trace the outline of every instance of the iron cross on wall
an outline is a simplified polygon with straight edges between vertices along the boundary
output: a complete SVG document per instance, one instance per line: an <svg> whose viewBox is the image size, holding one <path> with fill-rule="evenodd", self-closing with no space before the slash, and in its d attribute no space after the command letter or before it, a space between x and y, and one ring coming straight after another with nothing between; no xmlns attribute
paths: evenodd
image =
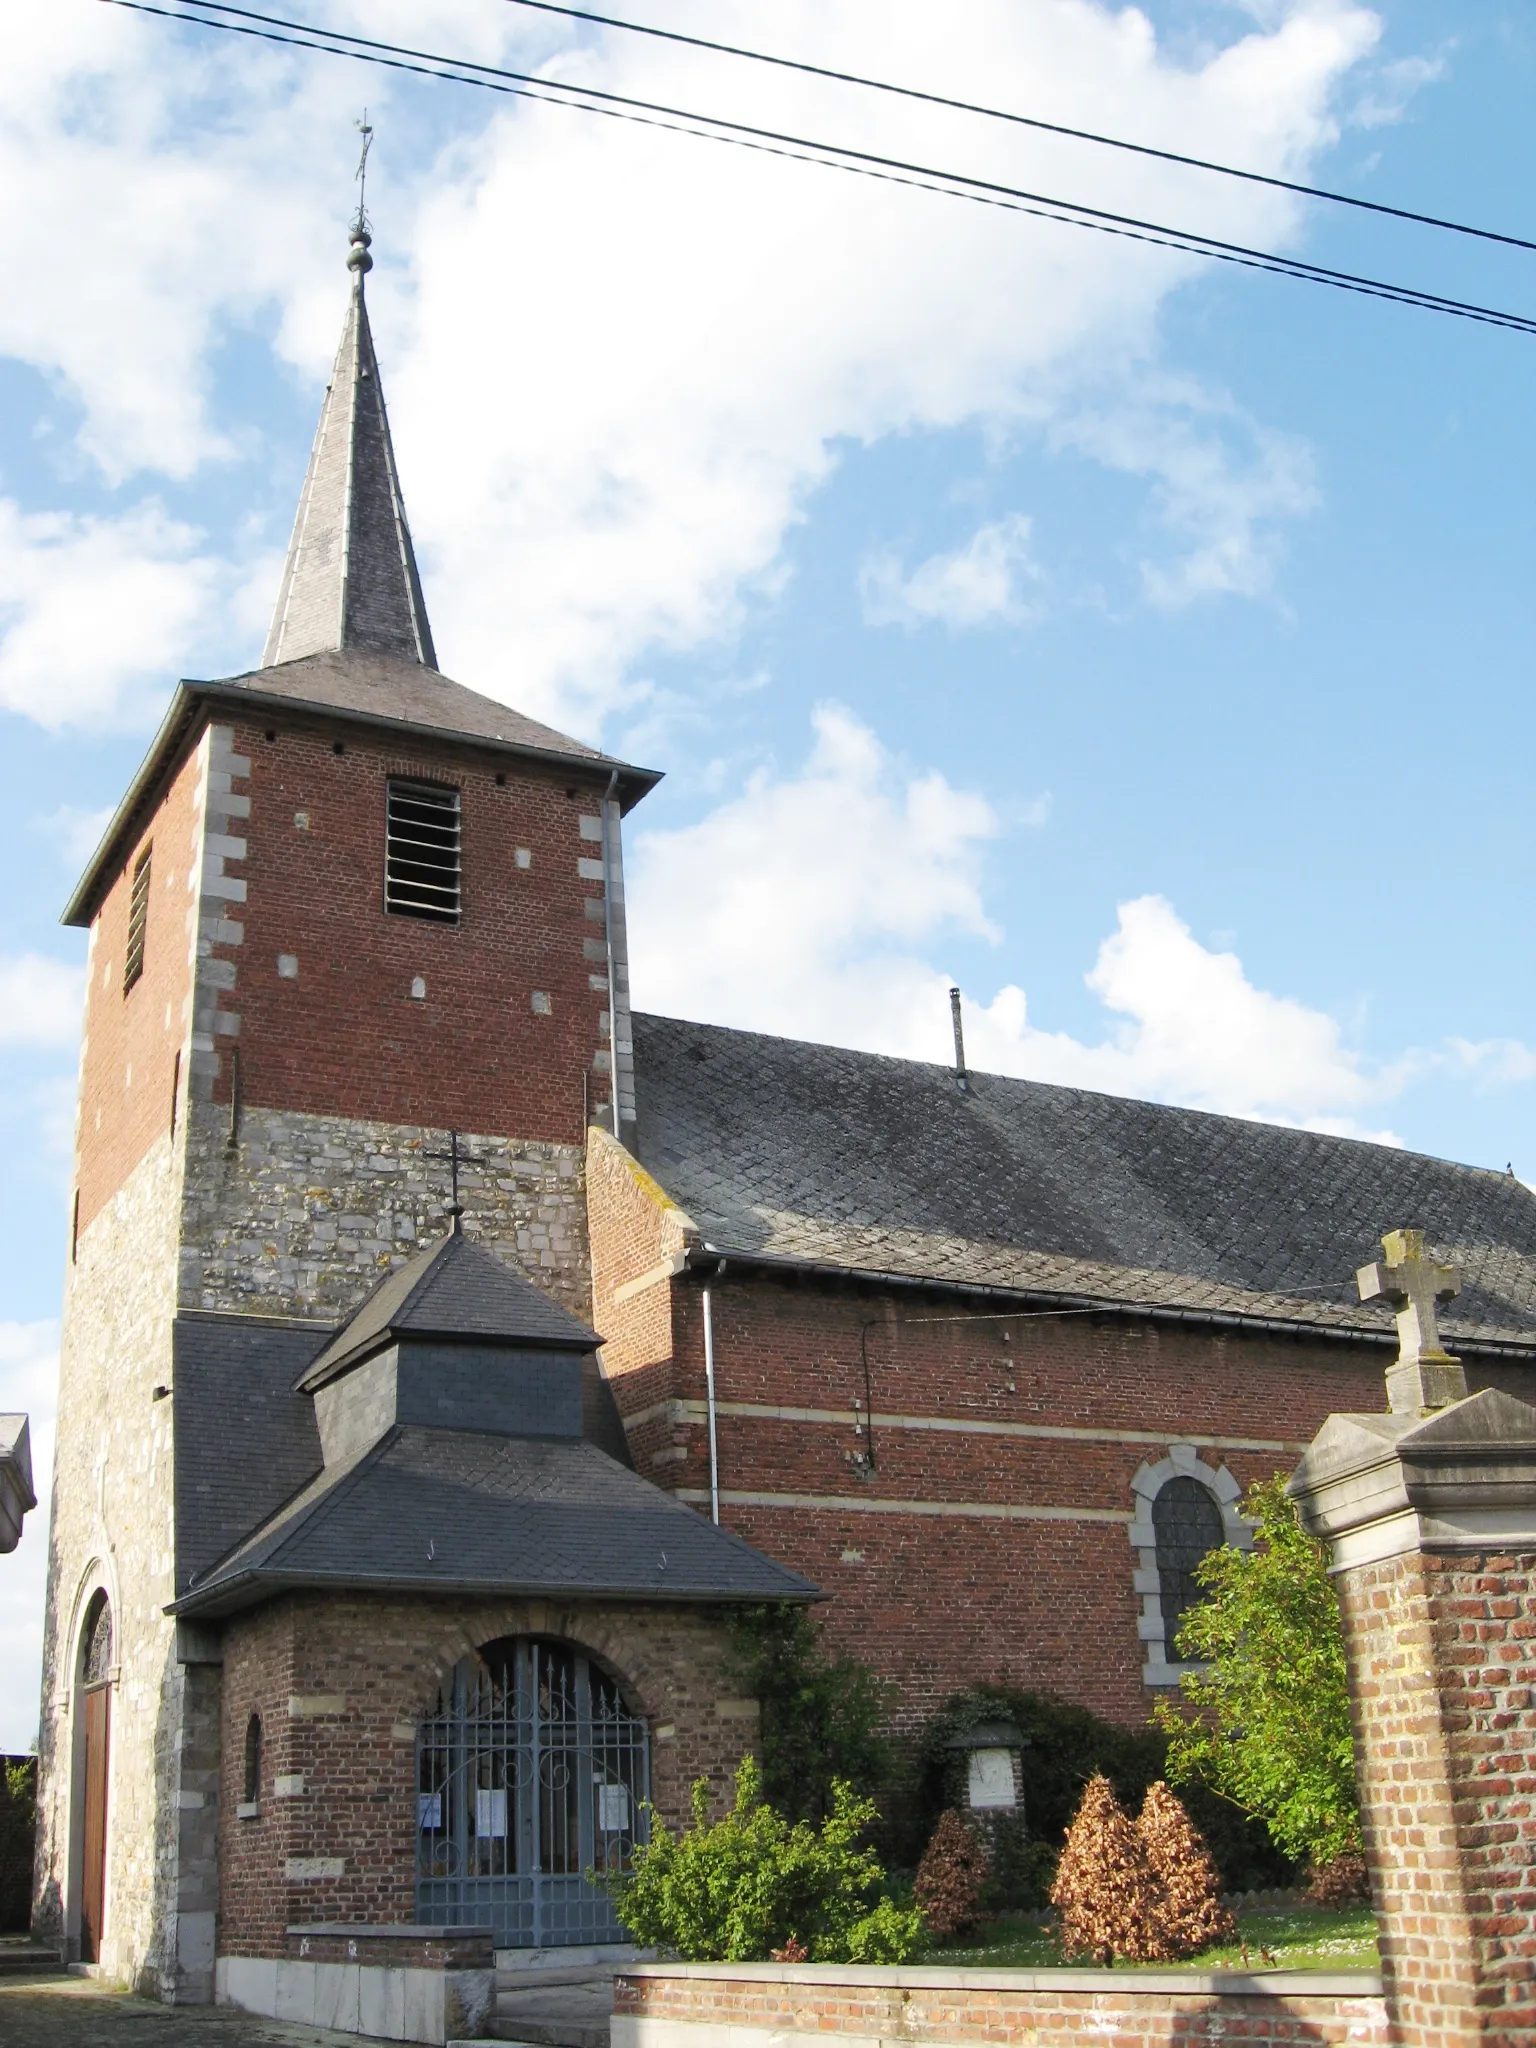
<svg viewBox="0 0 1536 2048"><path fill-rule="evenodd" d="M473 1153L461 1154L457 1130L449 1131L450 1147L447 1153L422 1152L420 1156L424 1160L449 1164L451 1196L448 1211L451 1233L460 1233L463 1211L459 1191L459 1170L461 1159L470 1164L484 1164L484 1155Z"/></svg>

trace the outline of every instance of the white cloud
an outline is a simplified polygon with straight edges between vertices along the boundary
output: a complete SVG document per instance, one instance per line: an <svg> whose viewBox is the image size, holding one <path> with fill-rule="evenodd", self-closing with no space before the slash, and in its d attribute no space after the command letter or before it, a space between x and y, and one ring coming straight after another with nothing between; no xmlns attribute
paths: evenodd
<svg viewBox="0 0 1536 2048"><path fill-rule="evenodd" d="M1454 1036L1448 1043L1450 1058L1463 1070L1486 1086L1500 1086L1536 1080L1536 1051L1519 1040L1501 1039L1474 1042Z"/></svg>
<svg viewBox="0 0 1536 2048"><path fill-rule="evenodd" d="M980 526L967 542L951 552L931 555L906 574L897 555L884 551L870 556L861 567L859 583L865 622L913 627L936 622L957 630L997 623L1020 623L1033 615L1020 586L1040 580L1041 573L1030 550L1031 522L1025 515L1014 514Z"/></svg>
<svg viewBox="0 0 1536 2048"><path fill-rule="evenodd" d="M99 844L114 813L115 807L111 805L90 809L67 803L57 805L52 813L38 821L41 831L55 843L66 867L73 872L81 870Z"/></svg>
<svg viewBox="0 0 1536 2048"><path fill-rule="evenodd" d="M58 1369L58 1325L52 1321L32 1323L0 1323L0 1411L29 1413L34 1490L39 1504L26 1518L17 1550L0 1560L0 1752L23 1753L33 1746L38 1730L43 1619Z"/></svg>
<svg viewBox="0 0 1536 2048"><path fill-rule="evenodd" d="M0 957L0 1044L58 1047L74 1045L79 1036L84 987L83 968L31 953L9 958Z"/></svg>
<svg viewBox="0 0 1536 2048"><path fill-rule="evenodd" d="M803 768L789 775L758 771L740 794L688 829L636 835L630 863L635 997L641 1008L933 1061L949 1058L949 974L933 956L960 934L1001 943L982 898L982 857L1001 829L985 799L902 768L848 712L827 706L816 714L814 746ZM1160 896L1126 901L1085 982L1106 1012L1102 1035L1087 1041L1033 1024L1023 989L1011 983L966 1006L967 1057L978 1069L1392 1140L1358 1118L1399 1090L1407 1069L1373 1070L1350 1046L1329 1014L1254 986L1234 952L1204 947Z"/></svg>
<svg viewBox="0 0 1536 2048"><path fill-rule="evenodd" d="M200 535L150 502L111 519L23 511L11 500L0 500L0 705L52 728L115 716L151 685L159 695L182 655L211 622L221 576L217 562L198 551Z"/></svg>
<svg viewBox="0 0 1536 2048"><path fill-rule="evenodd" d="M1350 110L1349 123L1366 129L1397 124L1404 118L1412 102L1420 92L1445 76L1448 66L1446 55L1436 57L1412 56L1374 67L1369 71L1365 88Z"/></svg>
<svg viewBox="0 0 1536 2048"><path fill-rule="evenodd" d="M1186 380L1150 379L1133 400L1114 394L1107 405L1068 411L1053 427L1053 441L1092 456L1110 468L1149 479L1161 524L1184 548L1172 558L1144 557L1139 568L1144 592L1153 603L1170 608L1213 596L1263 597L1271 588L1283 547L1281 524L1312 511L1320 501L1310 450L1296 438L1262 426L1225 395L1191 386Z"/></svg>
<svg viewBox="0 0 1536 2048"><path fill-rule="evenodd" d="M981 420L1003 430L1059 411L1080 379L1134 391L1156 353L1158 310L1198 260L773 158L527 103L485 109L467 94L454 101L457 133L437 155L406 138L375 151L380 236L373 294L404 472L446 664L466 681L588 731L627 692L626 671L645 650L685 649L733 628L746 604L783 578L783 538L847 445ZM29 196L0 217L0 274L25 281L0 302L0 348L40 368L80 410L79 445L109 478L144 467L182 476L231 448L209 410L210 356L226 331L276 316L276 349L319 381L331 357L342 299L336 193L348 191L357 77L349 67L115 16L83 0L21 0L0 79L0 184ZM957 13L896 0L881 12L882 70L964 95L987 96L1262 168L1295 171L1336 133L1332 102L1379 34L1376 15L1350 0L1292 0L1195 63L1173 61L1138 10L1079 0L1034 9L978 0ZM516 11L443 4L428 12L330 7L328 15L482 54L552 61L558 75L1019 182L1248 241L1293 242L1303 213L1287 195L1209 178L616 35L531 25ZM856 67L867 58L869 14L859 0L789 0L775 12L774 42L818 62ZM675 25L751 42L762 26L748 0L676 0ZM1253 573L1203 534L1189 588L1251 589ZM189 631L185 586L160 583L161 641ZM1188 456L1169 490L1173 517L1199 493ZM413 139L421 116L385 110L382 133Z"/></svg>

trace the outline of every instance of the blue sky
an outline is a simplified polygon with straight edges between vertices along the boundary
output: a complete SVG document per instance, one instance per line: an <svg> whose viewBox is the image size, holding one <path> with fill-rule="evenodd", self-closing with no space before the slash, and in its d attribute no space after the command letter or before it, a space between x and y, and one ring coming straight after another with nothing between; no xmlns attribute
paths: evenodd
<svg viewBox="0 0 1536 2048"><path fill-rule="evenodd" d="M241 44L77 0L12 0L14 60L1 80L0 361L0 828L13 882L0 905L0 1105L12 1167L1 1188L0 1405L32 1408L46 1457L68 1187L81 940L55 919L96 824L124 787L176 675L233 673L255 662L343 304L357 113L373 114L374 322L442 665L461 680L668 772L629 829L637 998L653 1008L943 1059L950 979L964 987L974 1064L1371 1135L1536 1178L1529 889L1535 341L696 142ZM1088 1L652 0L640 16L1532 235L1536 30L1527 7L1282 0L1115 9ZM316 0L315 18L936 161L1536 313L1536 258L524 15L501 0ZM33 1735L42 1517L0 1587L0 1746Z"/></svg>

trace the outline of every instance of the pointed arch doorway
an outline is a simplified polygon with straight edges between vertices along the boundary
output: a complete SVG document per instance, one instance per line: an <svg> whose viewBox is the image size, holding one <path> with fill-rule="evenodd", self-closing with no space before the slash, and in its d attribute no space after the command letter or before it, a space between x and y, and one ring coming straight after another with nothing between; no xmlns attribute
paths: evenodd
<svg viewBox="0 0 1536 2048"><path fill-rule="evenodd" d="M91 1600L82 1632L80 1691L84 1734L80 1782L83 1807L81 1846L81 1960L94 1963L100 1961L106 1902L106 1864L111 1724L113 1621L107 1594L101 1590Z"/></svg>

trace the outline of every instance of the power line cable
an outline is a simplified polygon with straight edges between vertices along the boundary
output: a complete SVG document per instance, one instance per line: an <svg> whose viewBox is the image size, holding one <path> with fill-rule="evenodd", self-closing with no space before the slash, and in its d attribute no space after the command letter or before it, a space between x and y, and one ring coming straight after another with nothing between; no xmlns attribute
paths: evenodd
<svg viewBox="0 0 1536 2048"><path fill-rule="evenodd" d="M1002 109L811 63L561 4L556 0L507 0L509 4L766 65L1093 144L1451 232L1536 252L1536 241L1352 195Z"/></svg>
<svg viewBox="0 0 1536 2048"><path fill-rule="evenodd" d="M326 29L213 0L184 0L181 9L152 4L151 0L103 0L130 10L486 89L831 168L1220 261L1516 331L1536 334L1535 318L1349 272L995 182L604 91Z"/></svg>

